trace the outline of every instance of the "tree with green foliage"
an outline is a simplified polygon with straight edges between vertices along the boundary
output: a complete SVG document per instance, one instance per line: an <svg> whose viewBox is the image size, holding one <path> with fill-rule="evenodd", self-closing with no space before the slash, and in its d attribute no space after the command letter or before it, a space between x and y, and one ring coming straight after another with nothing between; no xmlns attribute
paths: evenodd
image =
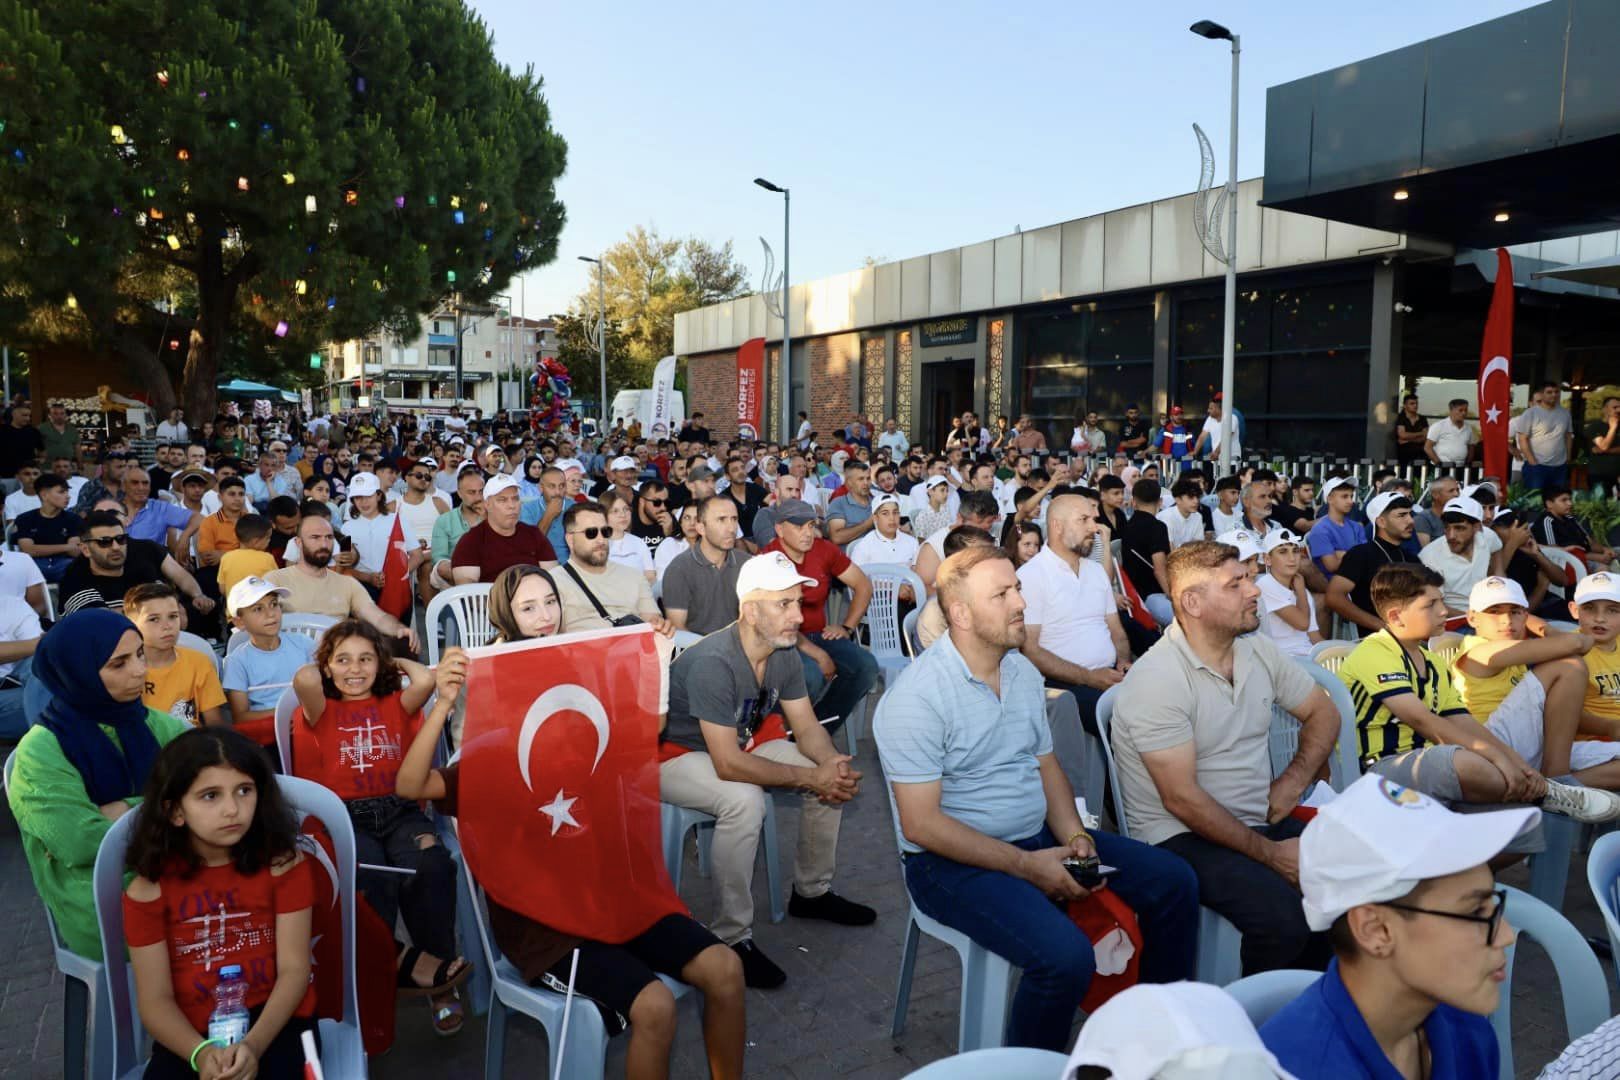
<svg viewBox="0 0 1620 1080"><path fill-rule="evenodd" d="M595 336L595 317L566 314L557 316L555 329L559 361L569 370L574 408L580 412L582 401L598 402L600 398L600 356ZM629 355L627 338L610 322L607 331L607 374L610 387L615 390L646 385L635 380L643 378L641 365ZM589 415L600 416L605 412L605 406L587 410ZM643 376L650 381L650 368Z"/></svg>
<svg viewBox="0 0 1620 1080"><path fill-rule="evenodd" d="M674 352L674 320L675 314L749 293L747 268L735 259L731 241L717 247L693 236L685 239L661 237L655 228L637 226L603 254L605 300L609 319L622 335L628 367L624 379L615 374L610 351L609 384L615 389L648 387L657 361ZM598 306L598 291L593 273L590 284L574 301L571 313L594 325Z"/></svg>
<svg viewBox="0 0 1620 1080"><path fill-rule="evenodd" d="M515 73L496 62L489 30L457 0L0 0L0 213L0 321L26 343L74 339L129 362L160 405L173 398L166 359L180 367L181 401L193 423L213 414L220 372L302 369L318 342L406 328L453 292L469 303L486 303L516 273L553 260L565 213L554 189L567 157L534 72Z"/></svg>

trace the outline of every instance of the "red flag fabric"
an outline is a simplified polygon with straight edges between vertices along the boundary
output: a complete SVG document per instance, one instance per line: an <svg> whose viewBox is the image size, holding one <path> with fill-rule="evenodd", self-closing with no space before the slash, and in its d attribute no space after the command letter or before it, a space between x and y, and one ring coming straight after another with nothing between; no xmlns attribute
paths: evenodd
<svg viewBox="0 0 1620 1080"><path fill-rule="evenodd" d="M1492 300L1484 331L1477 388L1483 458L1486 476L1508 481L1510 475L1508 424L1512 377L1514 297L1511 257L1505 248L1497 248L1498 264Z"/></svg>
<svg viewBox="0 0 1620 1080"><path fill-rule="evenodd" d="M1148 610L1129 576L1121 570L1119 576L1125 595L1131 606L1130 614L1134 621L1146 629L1155 631L1159 629L1157 622Z"/></svg>
<svg viewBox="0 0 1620 1080"><path fill-rule="evenodd" d="M320 870L312 875L316 884L312 920L312 979L316 985L316 1016L340 1021L343 1016L343 945L341 911L337 904L338 877L331 838L319 821L308 817L302 825L301 848ZM396 948L392 931L358 892L356 896L356 979L363 1043L367 1055L381 1054L391 1047L395 1037L397 994L393 978Z"/></svg>
<svg viewBox="0 0 1620 1080"><path fill-rule="evenodd" d="M671 885L661 853L657 738L662 671L651 628L643 625L564 635L469 650L459 804L460 837L466 864L494 902L563 932L611 944L626 942L667 915L687 911Z"/></svg>
<svg viewBox="0 0 1620 1080"><path fill-rule="evenodd" d="M396 513L382 569L384 581L377 604L382 610L409 625L414 598L409 575L409 560L406 553L404 537L399 517Z"/></svg>
<svg viewBox="0 0 1620 1080"><path fill-rule="evenodd" d="M738 430L740 438L757 438L761 428L763 404L765 338L755 338L744 342L739 348L737 356Z"/></svg>

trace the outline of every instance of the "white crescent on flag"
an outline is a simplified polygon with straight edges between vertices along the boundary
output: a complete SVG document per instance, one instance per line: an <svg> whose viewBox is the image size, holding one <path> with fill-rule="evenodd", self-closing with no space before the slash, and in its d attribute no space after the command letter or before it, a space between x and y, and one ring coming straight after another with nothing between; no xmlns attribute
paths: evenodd
<svg viewBox="0 0 1620 1080"><path fill-rule="evenodd" d="M1480 378L1481 385L1487 381L1494 372L1499 371L1505 375L1509 373L1509 362L1505 356L1495 356L1488 362Z"/></svg>
<svg viewBox="0 0 1620 1080"><path fill-rule="evenodd" d="M589 719L597 731L598 743L592 767L592 773L604 754L609 741L609 728L605 709L597 697L584 687L576 684L562 684L549 689L537 698L525 715L520 731L518 746L518 760L521 777L529 790L533 790L529 771L532 743L546 720L560 712L577 712Z"/></svg>

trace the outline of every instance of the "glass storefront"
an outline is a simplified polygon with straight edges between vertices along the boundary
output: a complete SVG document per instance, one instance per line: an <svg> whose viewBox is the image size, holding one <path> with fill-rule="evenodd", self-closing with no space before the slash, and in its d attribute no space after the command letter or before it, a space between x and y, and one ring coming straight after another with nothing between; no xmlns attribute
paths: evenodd
<svg viewBox="0 0 1620 1080"><path fill-rule="evenodd" d="M1154 311L1150 301L1106 307L1095 304L1072 305L1060 311L1027 315L1020 321L1023 346L1020 399L1053 449L1067 448L1073 428L1090 411L1097 412L1104 426L1112 429L1122 419L1127 406L1134 403L1147 410L1152 398Z"/></svg>

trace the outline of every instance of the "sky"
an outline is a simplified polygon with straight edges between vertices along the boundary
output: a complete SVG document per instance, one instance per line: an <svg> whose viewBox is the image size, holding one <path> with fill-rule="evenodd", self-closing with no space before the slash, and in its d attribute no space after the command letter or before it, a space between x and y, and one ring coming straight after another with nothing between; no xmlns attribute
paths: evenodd
<svg viewBox="0 0 1620 1080"><path fill-rule="evenodd" d="M567 170L557 186L568 213L556 261L512 284L513 303L532 318L563 311L593 279L577 256L597 254L638 224L719 244L731 239L757 290L763 266L761 234L781 257L782 199L751 184L760 175L792 191L791 276L795 283L990 238L1196 189L1200 160L1190 125L1198 121L1215 145L1218 184L1226 180L1230 46L1191 35L1186 27L1203 17L1222 23L1242 37L1238 172L1245 178L1262 174L1266 88L1532 6L1525 0L1194 0L965 2L961 0L834 0L789 4L468 0L493 33L498 60L542 76L555 128L569 143Z"/></svg>

